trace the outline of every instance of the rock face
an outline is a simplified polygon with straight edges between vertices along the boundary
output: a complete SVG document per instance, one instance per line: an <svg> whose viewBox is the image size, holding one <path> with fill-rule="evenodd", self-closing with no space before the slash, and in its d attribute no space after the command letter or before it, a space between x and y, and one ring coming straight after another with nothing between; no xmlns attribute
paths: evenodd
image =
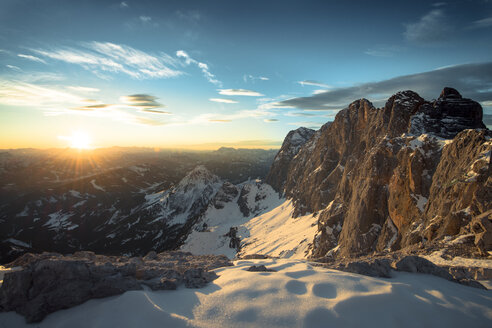
<svg viewBox="0 0 492 328"><path fill-rule="evenodd" d="M410 132L417 134L426 133L431 133L447 139L452 138L458 133L465 129L486 128L482 121L483 113L481 106L477 102L462 97L458 91L452 88L445 87L437 100L431 103L425 103L412 118L410 128ZM425 127L425 132L421 129Z"/></svg>
<svg viewBox="0 0 492 328"><path fill-rule="evenodd" d="M276 191L281 192L290 166L291 161L297 154L302 146L314 135L315 131L307 128L302 127L295 130L290 131L286 137L279 151L275 157L274 162L265 181L272 186Z"/></svg>
<svg viewBox="0 0 492 328"><path fill-rule="evenodd" d="M69 257L54 253L45 253L36 255L28 253L14 261L10 266L23 266L22 270L10 272L5 275L3 284L0 289L0 311L14 311L25 316L27 322L39 322L47 315L58 310L72 307L93 298L100 298L120 294L126 291L142 289L143 284L154 290L165 290L176 289L178 285L184 284L188 288L200 288L217 277L216 273L207 271L218 267L232 265L225 256L194 256L189 253L177 252L156 253L152 252L143 258L113 257L97 255L91 252L78 252Z"/></svg>
<svg viewBox="0 0 492 328"><path fill-rule="evenodd" d="M436 102L428 102L412 91L402 91L390 97L383 108L376 108L366 99L357 100L338 113L333 123L322 127L299 150L296 156L292 157L282 190L287 198L291 198L295 206L295 216L318 212L318 232L314 238L311 256L317 258L332 255L340 257L364 255L374 251L394 250L414 244L456 235L466 230L472 218L492 208L492 184L490 158L492 148L491 133L482 123L482 107L476 102L463 98L455 89L445 88ZM282 171L273 162L272 168L276 173ZM282 182L277 182L277 187L282 186Z"/></svg>
<svg viewBox="0 0 492 328"><path fill-rule="evenodd" d="M354 260L341 261L337 263L324 265L328 268L375 277L392 278L392 271L419 273L432 275L454 282L481 289L488 289L474 279L483 278L478 273L474 277L470 277L470 273L465 270L469 268L457 267L441 267L422 257L412 255L390 254L392 255L381 256L373 258L367 257Z"/></svg>

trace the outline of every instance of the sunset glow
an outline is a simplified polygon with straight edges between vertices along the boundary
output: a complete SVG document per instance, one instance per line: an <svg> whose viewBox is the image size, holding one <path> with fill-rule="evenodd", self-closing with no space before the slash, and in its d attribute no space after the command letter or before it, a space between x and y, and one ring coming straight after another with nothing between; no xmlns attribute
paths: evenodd
<svg viewBox="0 0 492 328"><path fill-rule="evenodd" d="M200 149L216 149L222 145L245 148L278 148L287 132L301 126L316 129L335 118L337 113L355 99L367 98L377 107L383 106L386 99L397 91L410 89L427 99L434 99L444 86L451 86L463 92L463 96L478 100L484 108L484 122L490 126L492 118L492 98L491 25L492 2L476 0L431 3L427 1L397 2L388 16L388 2L351 1L349 5L336 1L282 1L282 7L275 2L256 2L202 1L76 1L48 2L4 0L0 5L0 149L70 147L79 149L116 146ZM65 130L71 126L82 126L87 135L73 136Z"/></svg>
<svg viewBox="0 0 492 328"><path fill-rule="evenodd" d="M65 137L67 136L59 136L60 139L65 140L69 143L69 147L82 150L83 149L88 149L92 148L91 145L91 139L88 134L82 131L74 131L71 136Z"/></svg>

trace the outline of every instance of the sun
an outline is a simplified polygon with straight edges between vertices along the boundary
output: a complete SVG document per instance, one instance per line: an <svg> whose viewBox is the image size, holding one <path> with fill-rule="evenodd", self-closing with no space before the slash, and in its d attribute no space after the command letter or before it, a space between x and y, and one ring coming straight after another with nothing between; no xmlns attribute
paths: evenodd
<svg viewBox="0 0 492 328"><path fill-rule="evenodd" d="M91 147L91 140L88 134L82 131L74 131L71 136L66 139L70 142L70 146L71 148L82 149L90 149Z"/></svg>

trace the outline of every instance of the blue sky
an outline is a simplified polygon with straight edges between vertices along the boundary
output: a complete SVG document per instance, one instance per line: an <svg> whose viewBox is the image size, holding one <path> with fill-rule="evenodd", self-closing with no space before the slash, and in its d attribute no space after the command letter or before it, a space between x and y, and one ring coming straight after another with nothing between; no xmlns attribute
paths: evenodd
<svg viewBox="0 0 492 328"><path fill-rule="evenodd" d="M492 102L492 2L483 0L435 2L427 1L206 1L27 1L1 0L0 10L0 148L33 147L63 147L74 133L82 131L90 138L93 146L134 146L212 148L221 145L276 147L288 131L299 126L318 127L355 99L365 97L380 106L394 91L412 89L428 99L436 98L443 86L454 86L465 96L481 102L486 112L490 113Z"/></svg>

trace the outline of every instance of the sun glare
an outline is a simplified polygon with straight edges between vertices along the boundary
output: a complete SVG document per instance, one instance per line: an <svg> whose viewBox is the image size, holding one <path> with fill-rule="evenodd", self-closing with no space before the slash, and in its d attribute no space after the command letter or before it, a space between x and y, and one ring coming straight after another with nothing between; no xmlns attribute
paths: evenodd
<svg viewBox="0 0 492 328"><path fill-rule="evenodd" d="M70 148L81 149L90 149L91 147L91 140L88 134L82 131L74 131L71 136L66 137L64 136L59 136L60 139L68 141L69 145Z"/></svg>

